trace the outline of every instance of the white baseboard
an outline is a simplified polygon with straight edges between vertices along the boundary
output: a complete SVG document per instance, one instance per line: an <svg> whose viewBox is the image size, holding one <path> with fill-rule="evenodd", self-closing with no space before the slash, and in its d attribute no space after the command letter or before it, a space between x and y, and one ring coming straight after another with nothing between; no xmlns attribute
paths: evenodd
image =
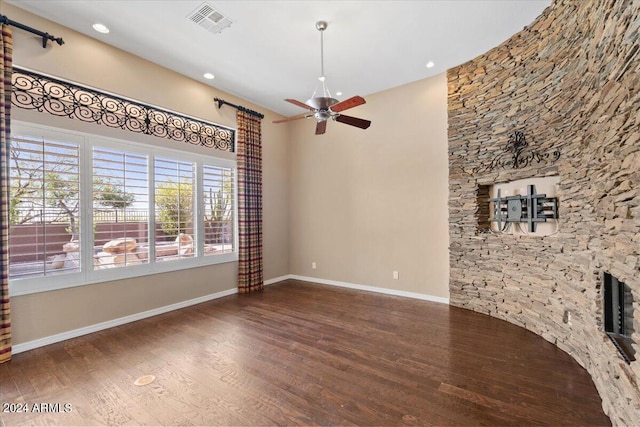
<svg viewBox="0 0 640 427"><path fill-rule="evenodd" d="M292 276L290 275L284 275L282 276L270 279L264 281L264 285L267 286L276 283L292 278Z"/></svg>
<svg viewBox="0 0 640 427"><path fill-rule="evenodd" d="M110 328L172 311L238 293L237 288L227 290L181 302L161 307L143 312L96 324L38 339L15 345L12 346L12 353L16 354L51 344Z"/></svg>
<svg viewBox="0 0 640 427"><path fill-rule="evenodd" d="M383 288L337 281L305 276L293 275L289 275L285 278L335 286L354 289L391 295L423 300L440 303L449 304L449 298L441 297L418 293L404 291L386 288Z"/></svg>
<svg viewBox="0 0 640 427"><path fill-rule="evenodd" d="M11 353L16 354L44 346L96 332L172 311L238 293L236 288L231 289L162 307L100 323L50 336L14 345ZM441 303L449 304L449 298L440 297L423 294L357 284L290 274L263 281L265 286L280 282L288 279L292 279L328 285L367 291L411 298Z"/></svg>

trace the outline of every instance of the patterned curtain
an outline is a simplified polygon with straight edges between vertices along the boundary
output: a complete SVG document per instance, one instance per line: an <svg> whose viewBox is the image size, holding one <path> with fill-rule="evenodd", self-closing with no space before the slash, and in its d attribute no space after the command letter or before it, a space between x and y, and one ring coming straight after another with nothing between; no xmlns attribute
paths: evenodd
<svg viewBox="0 0 640 427"><path fill-rule="evenodd" d="M0 251L0 363L10 360L11 356L11 330L8 279L8 251L9 215L9 162L11 87L12 61L12 35L10 27L3 24L0 28L1 32L0 37L0 232L1 236Z"/></svg>
<svg viewBox="0 0 640 427"><path fill-rule="evenodd" d="M261 137L261 118L239 109L237 116L238 133L237 140L238 182L238 208L239 244L238 293L247 293L263 290L262 223L262 170Z"/></svg>

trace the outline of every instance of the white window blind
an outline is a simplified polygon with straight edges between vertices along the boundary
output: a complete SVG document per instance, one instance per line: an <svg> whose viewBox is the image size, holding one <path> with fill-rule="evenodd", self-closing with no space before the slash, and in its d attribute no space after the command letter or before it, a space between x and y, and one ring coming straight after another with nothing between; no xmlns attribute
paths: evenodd
<svg viewBox="0 0 640 427"><path fill-rule="evenodd" d="M10 247L9 278L36 277L80 271L80 246L81 242L80 229L79 164L80 162L78 144L46 140L24 138L12 138L10 149Z"/></svg>
<svg viewBox="0 0 640 427"><path fill-rule="evenodd" d="M148 183L148 155L131 153L120 150L98 147L93 148L93 208L94 256L93 269L102 269L138 265L148 263L149 249L149 206Z"/></svg>
<svg viewBox="0 0 640 427"><path fill-rule="evenodd" d="M235 247L234 235L235 225L235 197L235 184L234 169L230 168L205 164L203 168L204 228L204 256L233 252Z"/></svg>
<svg viewBox="0 0 640 427"><path fill-rule="evenodd" d="M155 252L157 261L171 261L183 258L194 257L197 247L195 221L195 164L191 162L174 160L166 158L156 157L154 162L155 202L155 227L156 241Z"/></svg>

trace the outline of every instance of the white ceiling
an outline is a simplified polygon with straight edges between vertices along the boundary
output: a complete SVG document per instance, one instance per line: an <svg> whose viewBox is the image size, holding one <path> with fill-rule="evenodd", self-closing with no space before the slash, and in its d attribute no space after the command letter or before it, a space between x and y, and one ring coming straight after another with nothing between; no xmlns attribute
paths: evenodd
<svg viewBox="0 0 640 427"><path fill-rule="evenodd" d="M203 0L84 0L6 0L9 3L188 76L287 116L301 113L300 109L283 101L284 97L307 100L315 89L320 73L320 34L315 28L315 21L326 20L330 24L324 34L325 70L328 87L339 100L355 95L363 96L441 73L495 47L534 21L552 0L344 1L227 1L207 0L209 4L234 22L220 34L212 34L186 18L190 13L203 4ZM96 21L107 25L112 31L107 35L94 32L92 26ZM202 77L206 71L216 75L210 82ZM436 66L427 70L425 63L432 60Z"/></svg>

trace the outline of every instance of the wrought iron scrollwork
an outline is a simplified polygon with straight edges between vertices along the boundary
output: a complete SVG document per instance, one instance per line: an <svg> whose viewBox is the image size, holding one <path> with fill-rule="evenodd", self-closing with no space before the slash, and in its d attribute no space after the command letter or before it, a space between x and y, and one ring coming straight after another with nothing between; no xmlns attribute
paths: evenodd
<svg viewBox="0 0 640 427"><path fill-rule="evenodd" d="M234 151L235 131L225 127L105 93L73 83L67 82L14 67L12 82L12 104L19 108L33 110L93 123L187 143L208 147L230 152Z"/></svg>
<svg viewBox="0 0 640 427"><path fill-rule="evenodd" d="M493 171L497 169L505 169L509 167L515 169L528 167L534 164L553 163L559 159L561 154L559 150L553 150L552 152L542 153L530 147L522 131L515 131L510 137L503 151L494 157L488 165L480 165L472 170L475 173L489 171Z"/></svg>

